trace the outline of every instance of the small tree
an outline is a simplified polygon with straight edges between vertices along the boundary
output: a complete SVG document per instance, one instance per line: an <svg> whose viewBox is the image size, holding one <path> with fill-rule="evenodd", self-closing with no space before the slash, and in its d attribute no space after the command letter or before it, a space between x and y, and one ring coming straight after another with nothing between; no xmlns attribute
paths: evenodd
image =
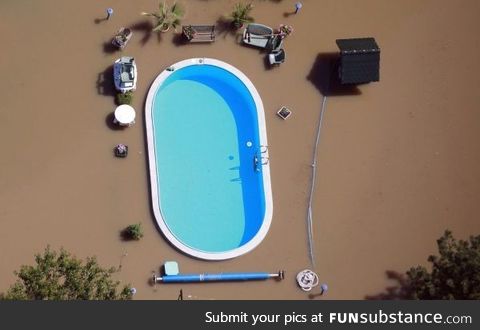
<svg viewBox="0 0 480 330"><path fill-rule="evenodd" d="M52 251L48 246L42 254L36 254L35 259L36 265L32 266L22 265L19 271L15 272L19 279L9 289L3 296L4 299L17 300L124 300L131 299L132 295L131 287L129 285L125 286L118 292L119 281L112 280L112 274L117 271L115 268L105 269L99 266L95 257L89 257L84 263L63 249L58 252Z"/></svg>
<svg viewBox="0 0 480 330"><path fill-rule="evenodd" d="M411 268L407 273L407 283L413 299L480 299L480 235L476 236L471 236L468 241L460 240L456 240L453 236L451 232L447 230L441 238L437 240L439 256L432 255L427 259L432 265L431 273L424 267L419 266Z"/></svg>
<svg viewBox="0 0 480 330"><path fill-rule="evenodd" d="M141 15L146 16L153 17L156 21L154 26L151 32L166 32L173 27L176 31L176 27L181 24L181 20L184 15L184 10L179 4L175 3L170 7L165 1L159 3L159 7L158 11L151 13L142 12Z"/></svg>
<svg viewBox="0 0 480 330"><path fill-rule="evenodd" d="M125 239L129 239L138 240L143 237L143 230L140 222L136 224L133 224L126 227L123 232L122 235L123 235Z"/></svg>
<svg viewBox="0 0 480 330"><path fill-rule="evenodd" d="M227 19L231 21L232 25L236 28L240 28L245 24L246 24L250 23L254 21L253 17L250 16L250 12L251 12L253 8L253 4L251 3L245 4L240 2L236 4L235 5L231 14L227 16Z"/></svg>

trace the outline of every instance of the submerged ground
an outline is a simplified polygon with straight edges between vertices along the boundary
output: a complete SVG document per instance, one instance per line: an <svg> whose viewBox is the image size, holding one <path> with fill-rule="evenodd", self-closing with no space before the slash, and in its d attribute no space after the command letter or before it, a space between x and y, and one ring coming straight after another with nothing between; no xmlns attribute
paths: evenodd
<svg viewBox="0 0 480 330"><path fill-rule="evenodd" d="M294 274L309 266L305 222L315 130L322 99L322 61L336 51L335 38L375 36L381 50L381 82L361 87L359 95L330 96L319 149L317 186L314 203L314 230L317 271L330 288L327 299L362 299L380 292L389 285L384 272L389 269L402 271L412 265L425 264L427 255L435 251L435 240L448 227L460 238L479 233L480 157L478 145L480 138L479 86L480 82L478 0L453 1L305 0L299 15L291 15L294 1L255 1L254 18L268 25L291 24L296 31L286 41L287 62L279 68L268 70L259 51L239 45L235 34L222 32L213 45L180 45L173 33L150 37L140 12L156 9L157 0L77 2L4 0L0 2L0 29L2 33L0 135L2 155L0 165L0 291L5 291L14 280L13 270L33 261L33 255L49 244L56 249L62 246L80 257L96 255L103 265L123 266L117 278L136 286L138 299L176 299L180 287L188 299L308 299L295 285ZM150 209L142 107L150 84L159 72L170 64L189 57L212 57L228 62L243 71L257 87L265 105L271 164L274 214L271 230L262 244L247 255L225 262L206 262L192 259L174 250L157 231ZM121 53L112 51L108 44L114 32L121 26L133 26L135 35L123 54L136 57L140 77L134 103L140 118L134 127L121 131L110 128L110 115L114 108L111 64ZM287 278L283 283L270 282L149 287L147 280L164 260L178 260L182 272L267 271L287 270ZM181 1L187 8L186 24L211 24L230 10L235 1L204 0ZM118 236L121 229L134 222L142 222L146 236L139 242L122 242ZM114 159L111 150L116 143L127 143L131 150L128 159ZM294 111L287 121L280 120L274 112L284 104ZM115 8L110 21L101 21L108 6Z"/></svg>

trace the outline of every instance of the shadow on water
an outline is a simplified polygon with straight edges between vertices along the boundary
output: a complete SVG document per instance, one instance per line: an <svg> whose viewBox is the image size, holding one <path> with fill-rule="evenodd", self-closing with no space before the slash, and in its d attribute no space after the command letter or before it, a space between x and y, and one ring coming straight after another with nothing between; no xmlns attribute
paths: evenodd
<svg viewBox="0 0 480 330"><path fill-rule="evenodd" d="M105 21L107 21L107 18L105 17L101 18L95 18L94 21L95 24L99 24Z"/></svg>
<svg viewBox="0 0 480 330"><path fill-rule="evenodd" d="M404 300L411 299L411 292L404 274L395 271L389 270L385 272L388 279L394 281L394 285L387 287L384 292L379 293L374 295L367 295L364 299L371 300Z"/></svg>
<svg viewBox="0 0 480 330"><path fill-rule="evenodd" d="M153 288L153 292L157 292L158 291L157 288L156 284L153 279L153 276L156 274L155 271L152 270L152 275L146 282L146 284L152 287Z"/></svg>
<svg viewBox="0 0 480 330"><path fill-rule="evenodd" d="M130 25L128 28L135 32L140 33L144 36L140 39L140 44L143 46L149 41L154 33L153 31L152 33L153 25L150 21L144 20ZM161 41L161 38L160 33L156 33L157 35L158 41Z"/></svg>
<svg viewBox="0 0 480 330"><path fill-rule="evenodd" d="M112 42L108 41L103 44L103 52L107 54L111 54L119 50L117 47L112 44Z"/></svg>
<svg viewBox="0 0 480 330"><path fill-rule="evenodd" d="M280 65L274 65L270 64L269 59L269 54L266 54L266 56L264 56L264 61L263 59L264 67L265 71L268 71L273 69L278 66Z"/></svg>
<svg viewBox="0 0 480 330"><path fill-rule="evenodd" d="M126 242L134 242L138 241L131 237L131 235L128 229L129 228L125 228L119 231L119 237L121 241Z"/></svg>
<svg viewBox="0 0 480 330"><path fill-rule="evenodd" d="M224 17L220 17L215 23L216 35L218 37L223 37L224 39L228 36L237 36L239 33L239 29L235 29L232 25L231 21L230 21Z"/></svg>
<svg viewBox="0 0 480 330"><path fill-rule="evenodd" d="M334 96L357 95L361 95L361 90L355 85L342 85L337 74L340 56L340 53L319 53L307 78L324 96Z"/></svg>
<svg viewBox="0 0 480 330"><path fill-rule="evenodd" d="M324 295L324 293L320 292L316 293L312 293L308 294L308 298L310 299L314 299L323 297Z"/></svg>
<svg viewBox="0 0 480 330"><path fill-rule="evenodd" d="M172 42L177 46L183 46L188 44L188 42L183 35L183 33L175 33L172 39Z"/></svg>
<svg viewBox="0 0 480 330"><path fill-rule="evenodd" d="M113 65L111 65L108 67L103 71L98 74L96 84L97 93L100 95L109 96L114 96L117 94L114 86L113 75Z"/></svg>
<svg viewBox="0 0 480 330"><path fill-rule="evenodd" d="M112 112L107 115L105 119L105 122L107 126L108 127L112 130L116 131L120 131L124 130L124 127L116 124L115 125L113 121L114 119L114 113Z"/></svg>
<svg viewBox="0 0 480 330"><path fill-rule="evenodd" d="M188 41L185 37L182 32L177 32L179 33L175 33L172 39L172 41L175 46L183 46L192 44L192 43ZM213 45L213 42L203 42L200 44L207 45ZM218 36L218 33L215 34Z"/></svg>

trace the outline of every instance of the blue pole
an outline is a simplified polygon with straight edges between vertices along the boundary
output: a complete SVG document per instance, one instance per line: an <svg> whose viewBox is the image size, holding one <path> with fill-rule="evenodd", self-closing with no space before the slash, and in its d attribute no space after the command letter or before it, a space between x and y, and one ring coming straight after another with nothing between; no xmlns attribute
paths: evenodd
<svg viewBox="0 0 480 330"><path fill-rule="evenodd" d="M262 280L266 280L270 278L284 279L284 272L280 271L279 273L273 274L260 272L240 273L230 273L208 274L189 274L167 275L159 277L154 276L154 282L173 283L183 283L206 282L214 282L237 281L247 281Z"/></svg>

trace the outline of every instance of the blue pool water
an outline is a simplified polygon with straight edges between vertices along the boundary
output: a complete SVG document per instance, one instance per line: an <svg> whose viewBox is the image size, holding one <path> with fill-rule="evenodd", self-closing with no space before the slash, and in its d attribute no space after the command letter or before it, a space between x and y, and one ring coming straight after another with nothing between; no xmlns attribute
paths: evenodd
<svg viewBox="0 0 480 330"><path fill-rule="evenodd" d="M239 78L227 70L216 66L204 64L187 66L173 72L159 87L155 93L152 110L157 181L160 210L163 220L170 231L178 241L192 249L213 253L229 251L248 243L259 231L265 216L265 197L261 166L257 172L254 165L254 155L260 151L259 130L256 105L249 90Z"/></svg>

